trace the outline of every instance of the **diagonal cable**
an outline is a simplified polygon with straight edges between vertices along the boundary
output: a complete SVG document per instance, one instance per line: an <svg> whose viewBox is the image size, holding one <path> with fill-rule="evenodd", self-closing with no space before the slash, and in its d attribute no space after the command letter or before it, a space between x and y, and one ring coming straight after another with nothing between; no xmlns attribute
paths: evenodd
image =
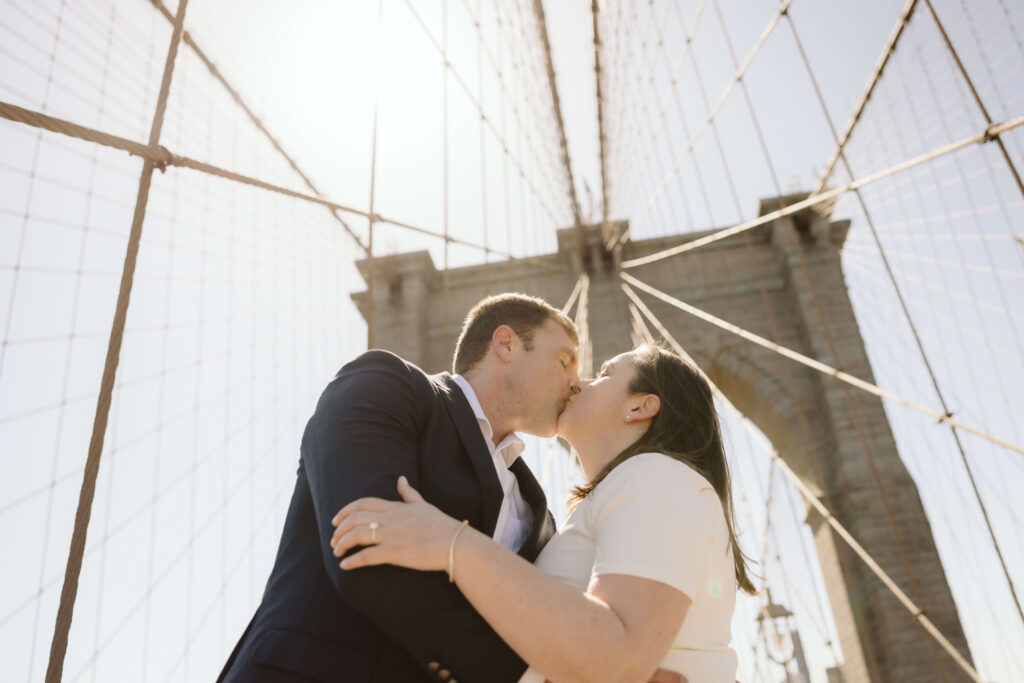
<svg viewBox="0 0 1024 683"><path fill-rule="evenodd" d="M760 226L811 207L830 202L839 196L856 189L879 181L975 144L984 144L1009 131L1024 126L1024 115L986 128L977 134L966 137L873 173L857 178L842 186L810 195L805 199L732 227L720 230L681 245L622 262L621 267L627 269L654 262L707 245Z"/></svg>
<svg viewBox="0 0 1024 683"><path fill-rule="evenodd" d="M897 403L944 423L970 433L1005 449L1024 455L1024 447L1012 444L957 420L946 414L942 414L845 372L771 341L669 295L633 277L627 273L620 273L621 278L630 284L691 315L753 343L799 363L828 376L884 399Z"/></svg>

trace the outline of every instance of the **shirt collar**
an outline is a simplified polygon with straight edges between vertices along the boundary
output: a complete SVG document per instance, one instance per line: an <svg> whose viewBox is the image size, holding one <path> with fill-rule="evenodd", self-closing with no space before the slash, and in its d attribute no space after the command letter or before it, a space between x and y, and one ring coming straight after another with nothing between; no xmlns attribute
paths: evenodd
<svg viewBox="0 0 1024 683"><path fill-rule="evenodd" d="M455 374L453 378L465 395L476 417L485 441L492 453L500 454L505 463L506 467L510 467L525 449L525 443L515 432L511 432L495 447L492 440L493 434L493 429L479 402L474 390L468 381L461 374Z"/></svg>

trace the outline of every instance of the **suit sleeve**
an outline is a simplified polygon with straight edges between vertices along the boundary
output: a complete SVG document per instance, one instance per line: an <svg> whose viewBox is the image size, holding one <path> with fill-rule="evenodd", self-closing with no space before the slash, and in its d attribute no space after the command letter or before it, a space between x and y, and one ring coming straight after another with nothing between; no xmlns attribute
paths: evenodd
<svg viewBox="0 0 1024 683"><path fill-rule="evenodd" d="M502 641L442 572L421 572L388 565L341 571L328 543L333 532L331 520L338 510L355 499L371 496L397 501L396 479L404 474L413 486L418 486L418 445L433 393L427 380L394 355L370 351L343 368L318 403L312 431L304 440L302 455L313 499L325 568L335 590L429 671L448 670L452 679L463 681L518 681L527 665Z"/></svg>

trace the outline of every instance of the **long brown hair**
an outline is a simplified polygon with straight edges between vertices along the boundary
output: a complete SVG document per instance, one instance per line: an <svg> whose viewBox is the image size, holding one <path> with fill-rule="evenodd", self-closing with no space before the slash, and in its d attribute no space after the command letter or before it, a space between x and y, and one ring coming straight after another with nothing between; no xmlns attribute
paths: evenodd
<svg viewBox="0 0 1024 683"><path fill-rule="evenodd" d="M722 504L734 559L735 574L738 587L749 594L757 593L747 566L748 559L739 546L735 530L735 516L731 493L731 480L718 417L710 387L696 368L673 352L656 345L649 344L638 347L633 355L634 375L628 387L630 394L656 394L661 400L660 412L651 419L649 428L640 438L616 456L590 482L574 489L569 502L577 503L591 493L612 470L633 456L647 452L660 452L689 466L710 482Z"/></svg>

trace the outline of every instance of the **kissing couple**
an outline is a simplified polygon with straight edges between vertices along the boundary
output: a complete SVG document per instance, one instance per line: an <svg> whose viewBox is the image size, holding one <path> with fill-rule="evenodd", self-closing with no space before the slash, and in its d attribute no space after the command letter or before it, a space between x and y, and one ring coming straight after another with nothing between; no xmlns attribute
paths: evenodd
<svg viewBox="0 0 1024 683"><path fill-rule="evenodd" d="M729 473L711 390L699 371L674 353L650 344L607 359L596 378L580 380L577 367L578 332L568 317L538 298L504 293L481 300L468 314L454 352L453 373L430 375L388 351L370 350L343 366L323 392L303 434L297 478L275 562L262 601L220 675L219 681L295 682L307 681L383 682L652 681L733 682L738 662L728 642L737 589L754 590L735 532ZM557 533L541 487L520 456L526 446L516 433L565 437L577 454L587 482L573 491L565 524Z"/></svg>

